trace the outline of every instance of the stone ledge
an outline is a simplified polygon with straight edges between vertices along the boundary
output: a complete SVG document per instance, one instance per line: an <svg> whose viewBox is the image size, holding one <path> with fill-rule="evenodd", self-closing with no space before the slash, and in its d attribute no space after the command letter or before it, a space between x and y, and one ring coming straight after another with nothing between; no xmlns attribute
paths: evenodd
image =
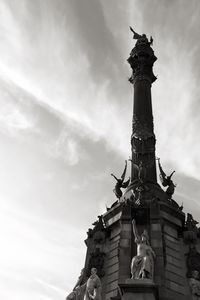
<svg viewBox="0 0 200 300"><path fill-rule="evenodd" d="M158 293L158 287L152 280L148 279L127 279L124 281L119 282L119 287L121 291L122 297L124 294L124 298L131 298L134 299L134 294L136 298L138 295L142 295L144 296L140 299L152 299L159 300Z"/></svg>

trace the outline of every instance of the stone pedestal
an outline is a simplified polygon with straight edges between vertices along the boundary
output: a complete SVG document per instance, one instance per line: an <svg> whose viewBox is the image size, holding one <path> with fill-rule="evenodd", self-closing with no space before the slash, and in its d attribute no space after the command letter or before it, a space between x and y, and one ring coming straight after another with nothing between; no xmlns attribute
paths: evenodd
<svg viewBox="0 0 200 300"><path fill-rule="evenodd" d="M158 294L158 290L156 285L151 280L147 279L128 279L123 283L119 283L119 285L122 297L122 300L159 300Z"/></svg>

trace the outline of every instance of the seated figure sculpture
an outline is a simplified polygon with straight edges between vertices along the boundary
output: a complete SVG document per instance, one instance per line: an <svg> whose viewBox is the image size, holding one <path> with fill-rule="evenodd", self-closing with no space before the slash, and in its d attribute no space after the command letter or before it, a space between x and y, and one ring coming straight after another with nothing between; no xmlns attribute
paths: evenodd
<svg viewBox="0 0 200 300"><path fill-rule="evenodd" d="M145 229L141 236L139 236L134 218L132 221L133 228L133 232L135 237L135 241L137 245L137 255L133 257L131 264L131 271L132 279L144 279L144 278L153 280L154 266L154 262L155 254L149 243L149 240L147 231Z"/></svg>

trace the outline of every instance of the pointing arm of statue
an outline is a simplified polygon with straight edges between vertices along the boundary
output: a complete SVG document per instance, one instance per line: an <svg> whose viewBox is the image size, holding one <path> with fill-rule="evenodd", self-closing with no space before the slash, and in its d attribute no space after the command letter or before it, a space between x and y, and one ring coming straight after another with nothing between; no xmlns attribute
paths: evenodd
<svg viewBox="0 0 200 300"><path fill-rule="evenodd" d="M132 222L133 227L133 231L135 238L136 243L139 241L140 237L137 230L135 219L133 219Z"/></svg>
<svg viewBox="0 0 200 300"><path fill-rule="evenodd" d="M135 32L131 26L129 26L130 30L132 31L134 35L133 34L133 39L137 39L141 38L141 35Z"/></svg>
<svg viewBox="0 0 200 300"><path fill-rule="evenodd" d="M176 171L174 171L170 174L169 179L171 179L171 178L175 172Z"/></svg>

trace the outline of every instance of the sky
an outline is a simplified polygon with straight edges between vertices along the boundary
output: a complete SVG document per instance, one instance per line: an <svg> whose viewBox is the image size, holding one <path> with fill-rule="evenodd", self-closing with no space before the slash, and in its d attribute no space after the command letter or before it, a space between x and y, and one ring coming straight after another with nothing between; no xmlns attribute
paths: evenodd
<svg viewBox="0 0 200 300"><path fill-rule="evenodd" d="M156 139L157 137L156 155L161 158L161 162L167 174L176 169L174 180L177 186L174 198L179 204L183 203L185 212L191 212L196 220L200 220L200 137L199 133L200 123L200 88L199 84L200 66L199 60L200 46L200 2L196 0L127 0L123 1L119 0L0 0L0 188L0 235L1 239L0 258L0 299L5 300L15 299L17 300L63 300L73 287L84 263L86 248L84 241L88 229L101 213L116 200L113 193L114 181L110 173L120 176L131 151L130 143L133 97L133 87L128 81L131 71L127 61L130 52L134 45L129 27L130 24L139 34L145 33L154 38L153 48L158 59L154 66L154 72L158 79L152 86L152 97Z"/></svg>

